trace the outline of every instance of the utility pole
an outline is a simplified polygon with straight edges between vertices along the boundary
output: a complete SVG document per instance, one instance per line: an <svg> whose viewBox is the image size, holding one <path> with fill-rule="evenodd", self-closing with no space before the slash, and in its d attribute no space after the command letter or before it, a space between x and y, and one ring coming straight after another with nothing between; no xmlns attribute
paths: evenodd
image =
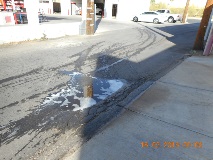
<svg viewBox="0 0 213 160"><path fill-rule="evenodd" d="M94 35L95 23L94 2L94 0L87 0L86 3L87 1L86 7L87 5L86 10L86 35ZM84 98L91 97L89 98L93 97L93 91L92 78L88 76L89 77L85 76L84 79L85 83L83 88Z"/></svg>
<svg viewBox="0 0 213 160"><path fill-rule="evenodd" d="M209 19L212 11L213 5L213 0L207 0L205 8L203 14L199 29L197 33L196 39L194 45L193 49L197 50L201 50L203 49L204 35L205 37L206 28L208 24Z"/></svg>
<svg viewBox="0 0 213 160"><path fill-rule="evenodd" d="M86 35L93 35L94 33L94 22L95 24L94 17L95 16L94 9L94 0L87 0L87 8L86 23Z"/></svg>
<svg viewBox="0 0 213 160"><path fill-rule="evenodd" d="M190 2L190 0L187 0L187 1L184 11L182 21L182 23L186 23L187 19L188 10Z"/></svg>

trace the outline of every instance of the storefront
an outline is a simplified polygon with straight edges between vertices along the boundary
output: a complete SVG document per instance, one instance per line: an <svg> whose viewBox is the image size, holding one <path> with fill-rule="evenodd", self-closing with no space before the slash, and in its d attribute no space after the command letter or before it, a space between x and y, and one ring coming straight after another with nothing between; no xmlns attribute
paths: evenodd
<svg viewBox="0 0 213 160"><path fill-rule="evenodd" d="M23 11L24 5L24 4L23 0L18 0L20 1L14 0L0 0L0 25L14 25L15 23L14 15L13 12L18 11Z"/></svg>
<svg viewBox="0 0 213 160"><path fill-rule="evenodd" d="M0 0L0 11L9 11L7 12L14 11L20 11L24 9L24 0Z"/></svg>

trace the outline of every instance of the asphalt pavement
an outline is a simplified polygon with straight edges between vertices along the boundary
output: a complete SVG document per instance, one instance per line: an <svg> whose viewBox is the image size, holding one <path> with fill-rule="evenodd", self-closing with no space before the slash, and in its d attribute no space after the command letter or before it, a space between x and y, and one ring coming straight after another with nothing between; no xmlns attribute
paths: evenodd
<svg viewBox="0 0 213 160"><path fill-rule="evenodd" d="M213 124L212 126L213 118L213 81L212 83L213 56L206 57L202 56L202 52L187 59L177 67L166 75L158 80L144 92L141 93L133 103L125 107L123 114L107 126L95 136L72 154L69 153L61 159L66 160L92 160L96 159L109 160L121 159L126 160L132 159L137 160L157 160L159 159L164 160L171 159L178 160L182 159L187 160L211 160L213 156Z"/></svg>
<svg viewBox="0 0 213 160"><path fill-rule="evenodd" d="M124 107L128 104L153 83L171 70L193 53L191 49L200 23L186 24L177 23L173 24L168 23L156 25L141 22L137 23L100 19L95 36L68 36L63 38L38 40L13 44L1 45L0 52L0 99L2 100L0 106L0 118L1 140L0 159L59 159L69 152L70 154L76 150L98 132L101 127L110 122L123 111ZM88 101L84 98L86 104L96 101L95 106L87 106L84 110L77 109L82 98L79 90L72 87L74 75L86 75L84 77L93 77L91 80L100 79L104 82L109 82L104 86L99 88L103 93L99 95L95 95ZM122 85L120 89L115 90L112 81ZM97 101L97 97L102 98L102 101ZM94 89L95 94L98 90ZM76 94L73 95L74 90Z"/></svg>

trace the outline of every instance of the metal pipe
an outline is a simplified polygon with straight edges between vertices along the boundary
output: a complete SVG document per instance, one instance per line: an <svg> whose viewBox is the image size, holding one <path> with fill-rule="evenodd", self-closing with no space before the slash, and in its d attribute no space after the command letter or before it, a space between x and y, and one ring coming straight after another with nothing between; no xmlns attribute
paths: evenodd
<svg viewBox="0 0 213 160"><path fill-rule="evenodd" d="M211 22L213 14L213 8L209 19L209 20L206 31L204 38L204 42L206 42L208 38L210 32L211 26Z"/></svg>
<svg viewBox="0 0 213 160"><path fill-rule="evenodd" d="M208 56L211 52L212 47L213 43L213 25L211 28L210 34L209 34L207 42L204 50L203 55Z"/></svg>

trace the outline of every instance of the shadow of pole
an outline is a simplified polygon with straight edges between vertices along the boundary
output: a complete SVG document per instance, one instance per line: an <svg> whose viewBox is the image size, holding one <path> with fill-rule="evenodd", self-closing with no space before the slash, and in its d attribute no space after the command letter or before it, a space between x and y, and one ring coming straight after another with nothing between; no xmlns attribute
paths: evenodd
<svg viewBox="0 0 213 160"><path fill-rule="evenodd" d="M99 25L100 25L101 20L102 22L102 17L101 17L96 20L95 31L94 30L95 34L97 30Z"/></svg>

